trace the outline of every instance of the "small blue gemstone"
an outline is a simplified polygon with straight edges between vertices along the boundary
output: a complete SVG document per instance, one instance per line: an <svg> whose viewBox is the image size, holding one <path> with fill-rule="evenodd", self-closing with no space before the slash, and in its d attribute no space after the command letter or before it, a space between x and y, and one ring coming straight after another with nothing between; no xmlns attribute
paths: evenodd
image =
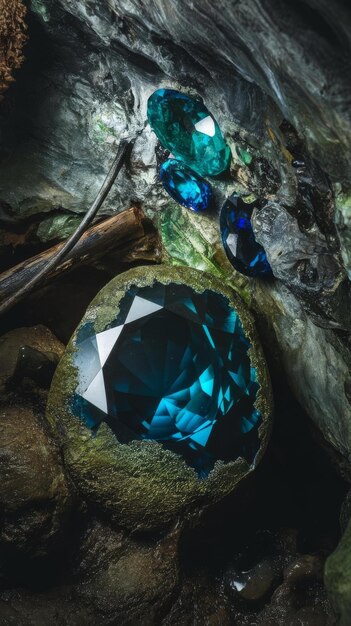
<svg viewBox="0 0 351 626"><path fill-rule="evenodd" d="M234 194L225 202L222 208L220 216L220 228L223 245L228 258L235 269L245 275L252 277L271 277L273 274L266 255L264 248L256 241L251 222L251 217L255 204L245 203L238 195Z"/></svg>
<svg viewBox="0 0 351 626"><path fill-rule="evenodd" d="M213 199L212 188L206 181L181 162L175 159L169 159L162 164L160 168L160 179L164 187L171 197L184 207L197 211L204 211L210 207Z"/></svg>
<svg viewBox="0 0 351 626"><path fill-rule="evenodd" d="M151 439L160 442L167 448L181 455L187 463L196 469L200 477L205 477L213 467L216 460L231 461L241 456L252 462L259 448L258 428L261 422L261 415L254 405L259 387L256 371L250 360L250 344L237 314L224 296L209 290L199 293L184 285L155 283L152 287L130 288L120 303L119 311L112 323L102 332L94 333L89 322L79 330L76 342L75 363L78 376L78 385L72 400L72 410L91 430L96 430L103 421L107 422L121 443L137 439Z"/></svg>

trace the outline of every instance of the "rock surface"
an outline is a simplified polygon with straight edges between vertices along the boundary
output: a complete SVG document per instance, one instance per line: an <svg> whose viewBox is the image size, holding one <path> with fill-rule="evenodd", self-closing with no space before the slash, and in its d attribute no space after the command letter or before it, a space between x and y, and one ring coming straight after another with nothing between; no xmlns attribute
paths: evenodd
<svg viewBox="0 0 351 626"><path fill-rule="evenodd" d="M329 558L326 563L325 574L325 581L327 589L332 599L338 614L339 622L340 626L346 626L350 623L351 617L351 528L349 523L339 544L336 550Z"/></svg>
<svg viewBox="0 0 351 626"><path fill-rule="evenodd" d="M1 527L0 534L0 548L5 557L4 563L12 570L17 559L47 558L54 552L62 548L70 517L72 500L61 462L59 451L30 407L21 405L0 409L1 437L0 460L1 475L0 492ZM21 576L21 570L16 574Z"/></svg>
<svg viewBox="0 0 351 626"><path fill-rule="evenodd" d="M1 43L0 60L0 101L2 98L2 94L14 80L13 72L21 66L24 59L23 54L23 47L26 41L26 24L24 19L26 12L25 6L21 0L1 0L0 5L0 39Z"/></svg>
<svg viewBox="0 0 351 626"><path fill-rule="evenodd" d="M145 541L126 537L121 531L112 529L93 521L88 526L78 545L73 548L74 562L63 578L50 588L30 590L20 587L0 593L0 619L2 626L9 626L13 624L20 626L53 626L58 623L63 626L92 626L98 622L102 624L160 624L177 594L179 582L179 573L176 553L178 536L177 532L171 532L162 539Z"/></svg>
<svg viewBox="0 0 351 626"><path fill-rule="evenodd" d="M83 212L95 195L112 159L120 136L137 137L129 165L105 204L104 211L113 212L138 201L152 208L164 206L165 197L155 184L156 166L155 148L156 140L145 121L147 98L157 88L166 86L188 91L203 97L233 147L233 139L253 152L251 188L256 178L261 182L261 195L265 188L292 206L297 194L296 172L291 164L296 155L289 148L282 122L285 117L306 137L307 146L338 185L340 221L348 227L350 120L347 104L349 77L346 61L350 45L349 15L341 0L330 8L327 2L318 3L301 0L297 3L266 0L216 5L198 0L190 5L184 0L178 0L165 10L159 0L152 0L146 7L139 0L90 2L88 11L84 2L33 0L31 5L30 30L32 43L27 50L27 64L18 89L12 93L13 103L10 111L3 109L3 150L10 155L2 164L0 175L0 200L22 217L55 209ZM79 54L72 58L73 49L79 49Z"/></svg>
<svg viewBox="0 0 351 626"><path fill-rule="evenodd" d="M137 201L160 222L166 248L173 261L229 276L219 241L216 214L209 221L201 215L196 223L170 202L156 180L159 155L156 139L146 122L147 97L159 87L172 87L203 98L232 148L233 161L231 174L213 182L218 211L225 197L234 191L249 192L266 201L253 218L255 236L264 246L275 275L286 288L260 290L251 303L275 330L268 336L274 352L281 354L288 380L327 439L348 458L349 444L340 444L344 432L348 432L351 409L343 384L350 357L349 344L351 291L346 271L350 271L349 232L351 124L348 103L349 83L350 16L344 2L301 0L287 3L280 0L219 3L178 0L165 9L159 0L153 0L145 6L139 0L88 2L33 0L29 16L30 43L27 48L27 60L19 81L0 110L3 154L0 171L0 199L4 225L9 215L21 220L35 214L52 216L36 234L43 239L68 235L61 216L83 212L93 199L112 160L120 137L135 137L133 152L104 206L104 213L113 213ZM230 272L230 281L248 294L252 287ZM284 316L301 330L295 342ZM296 342L305 337L310 350L297 350ZM322 390L319 382L325 375L328 381ZM304 389L305 376L310 384Z"/></svg>
<svg viewBox="0 0 351 626"><path fill-rule="evenodd" d="M49 383L54 371L56 365L64 350L64 346L47 327L40 325L35 326L19 328L0 336L0 387L3 391L8 384L18 384L25 377L33 378L39 382L41 381L45 384Z"/></svg>

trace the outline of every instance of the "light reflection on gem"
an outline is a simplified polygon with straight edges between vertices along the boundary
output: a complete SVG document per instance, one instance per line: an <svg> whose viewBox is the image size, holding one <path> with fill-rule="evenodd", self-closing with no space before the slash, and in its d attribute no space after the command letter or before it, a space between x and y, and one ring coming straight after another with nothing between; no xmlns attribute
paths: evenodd
<svg viewBox="0 0 351 626"><path fill-rule="evenodd" d="M222 240L225 251L230 262L236 270L245 275L252 277L268 278L272 276L272 270L269 264L264 248L256 241L251 222L251 218L255 204L253 203L245 203L244 200L234 193L223 205L220 216L220 227Z"/></svg>
<svg viewBox="0 0 351 626"><path fill-rule="evenodd" d="M121 300L119 313L105 330L95 334L89 324L81 328L77 336L75 361L79 382L72 401L73 412L90 428L97 429L102 421L106 421L122 443L137 439L153 439L160 442L167 448L183 456L186 462L196 469L200 477L205 477L218 459L228 462L242 456L252 463L259 446L258 433L261 415L254 405L259 386L256 373L248 353L250 345L238 316L224 296L208 290L200 294L183 285L156 283L153 287L131 288Z"/></svg>

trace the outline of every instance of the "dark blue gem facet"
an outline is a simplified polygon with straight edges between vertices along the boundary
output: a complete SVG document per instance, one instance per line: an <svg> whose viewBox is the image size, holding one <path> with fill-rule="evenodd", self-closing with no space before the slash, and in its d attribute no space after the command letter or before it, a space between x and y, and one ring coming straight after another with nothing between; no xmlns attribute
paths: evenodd
<svg viewBox="0 0 351 626"><path fill-rule="evenodd" d="M217 459L227 462L242 456L252 463L259 447L258 428L261 422L261 415L254 405L259 387L256 371L250 360L249 351L251 346L237 314L223 295L207 290L200 294L185 285L155 283L152 287L131 288L121 300L119 312L112 324L103 331L95 334L89 322L82 327L77 335L75 360L79 383L72 399L72 410L91 430L96 430L103 421L107 422L121 443L137 439L151 439L160 442L167 448L181 455L187 463L196 469L200 477L206 477Z"/></svg>
<svg viewBox="0 0 351 626"><path fill-rule="evenodd" d="M263 277L267 278L272 276L272 270L267 258L264 248L256 241L251 222L251 216L256 204L252 203L245 203L238 195L234 194L225 202L222 208L220 216L220 228L223 245L228 258L235 269L245 275L252 277Z"/></svg>
<svg viewBox="0 0 351 626"><path fill-rule="evenodd" d="M160 179L165 189L174 200L183 206L197 212L206 210L211 206L213 199L212 188L206 181L177 159L169 159L160 166Z"/></svg>

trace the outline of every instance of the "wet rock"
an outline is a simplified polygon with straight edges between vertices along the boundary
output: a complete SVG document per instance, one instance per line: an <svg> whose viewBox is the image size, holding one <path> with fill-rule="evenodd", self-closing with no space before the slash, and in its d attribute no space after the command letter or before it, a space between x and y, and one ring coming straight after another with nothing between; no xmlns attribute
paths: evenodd
<svg viewBox="0 0 351 626"><path fill-rule="evenodd" d="M82 602L91 605L98 614L102 614L105 620L119 620L123 623L158 623L160 615L167 611L178 585L178 570L177 547L179 531L172 531L161 539L147 541L128 538L122 533L99 524L95 524L86 534L80 550L80 561L77 573L80 581L76 589L77 598Z"/></svg>
<svg viewBox="0 0 351 626"><path fill-rule="evenodd" d="M1 513L0 548L6 555L6 563L11 568L11 562L17 558L31 559L45 558L64 546L64 536L68 529L72 500L61 462L59 451L49 437L43 426L30 407L18 406L2 407L0 411L1 436L0 463L1 480L0 487L0 507ZM22 573L20 565L13 574L21 579Z"/></svg>
<svg viewBox="0 0 351 626"><path fill-rule="evenodd" d="M298 400L326 439L342 456L349 466L351 446L351 406L345 390L345 381L349 379L351 363L351 352L339 334L316 325L305 311L295 296L282 285L277 284L263 288L257 283L254 288L254 301L259 311L265 312L262 329L279 363L279 367L283 367L289 384Z"/></svg>
<svg viewBox="0 0 351 626"><path fill-rule="evenodd" d="M169 612L162 622L162 626L199 626L203 625L210 626L230 626L235 623L231 609L230 602L221 592L220 588L212 581L207 581L204 572L197 572L196 576L186 577Z"/></svg>
<svg viewBox="0 0 351 626"><path fill-rule="evenodd" d="M323 569L324 563L320 556L314 555L303 555L291 563L289 565L284 571L284 577L285 581L291 584L302 583L305 579L314 578L321 581L323 577Z"/></svg>
<svg viewBox="0 0 351 626"><path fill-rule="evenodd" d="M24 378L28 378L34 381L41 386L48 387L50 383L58 361L62 354L65 346L57 339L49 329L41 325L36 326L20 328L10 331L0 337L0 388L12 383L16 386L23 381Z"/></svg>
<svg viewBox="0 0 351 626"><path fill-rule="evenodd" d="M43 353L35 349L28 346L22 346L19 351L15 370L12 377L9 382L11 386L13 386L21 383L24 378L29 378L35 382L40 386L45 388L49 388L53 376L57 365L59 361L59 356L54 353Z"/></svg>
<svg viewBox="0 0 351 626"><path fill-rule="evenodd" d="M339 618L339 622L340 626L349 626L351 619L351 524L350 521L347 527L338 546L332 555L327 559L325 569L325 584L328 592L331 598Z"/></svg>
<svg viewBox="0 0 351 626"><path fill-rule="evenodd" d="M275 572L271 563L267 560L266 560L259 563L249 570L241 572L228 572L226 576L226 582L228 587L235 593L246 600L255 602L265 597L271 589L275 576Z"/></svg>

